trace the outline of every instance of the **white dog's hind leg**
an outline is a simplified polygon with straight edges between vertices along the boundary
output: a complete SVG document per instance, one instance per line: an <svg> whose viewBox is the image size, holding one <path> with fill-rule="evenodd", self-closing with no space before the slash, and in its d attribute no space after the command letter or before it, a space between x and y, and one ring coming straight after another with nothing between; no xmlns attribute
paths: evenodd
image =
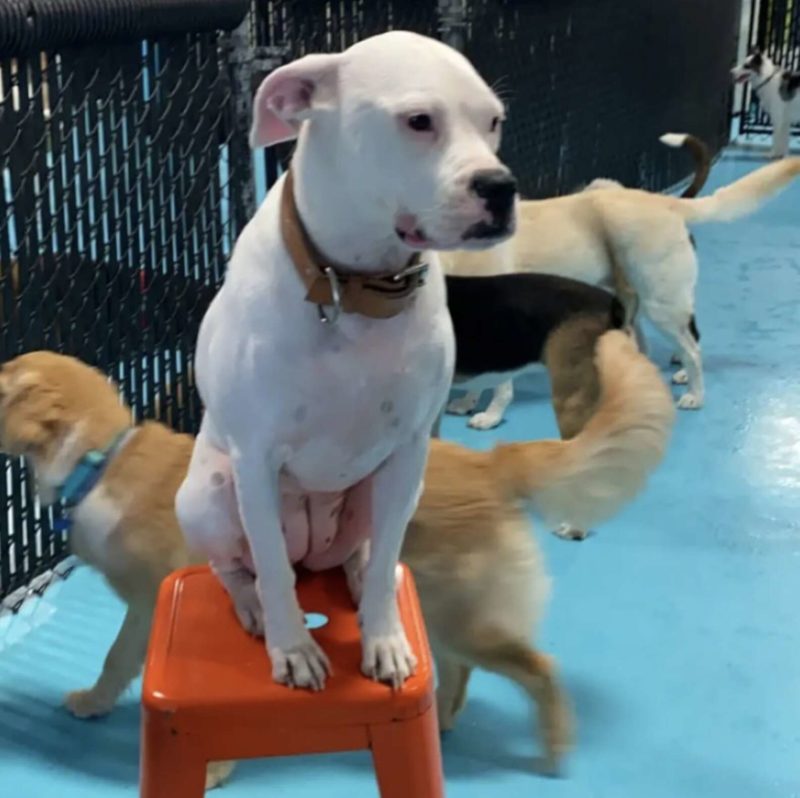
<svg viewBox="0 0 800 798"><path fill-rule="evenodd" d="M447 404L446 413L457 415L466 415L472 412L477 405L480 399L480 392L472 391L467 391L464 396L454 399Z"/></svg>
<svg viewBox="0 0 800 798"><path fill-rule="evenodd" d="M513 400L514 393L513 388L513 382L510 379L495 388L493 397L489 405L485 411L474 415L468 423L470 427L481 430L486 430L491 429L497 426L503 421L504 415L508 407Z"/></svg>
<svg viewBox="0 0 800 798"><path fill-rule="evenodd" d="M397 689L416 669L416 659L410 648L399 615L396 597L396 568L406 528L416 508L421 492L429 441L427 427L417 433L412 441L396 449L372 477L372 534L370 555L364 577L360 614L362 623L363 651L362 669L365 674L377 680L390 683Z"/></svg>
<svg viewBox="0 0 800 798"><path fill-rule="evenodd" d="M686 373L687 392L678 400L677 406L682 409L699 409L704 404L704 383L702 369L702 360L700 346L691 333L688 322L684 321L675 323L673 319L668 319L655 315L650 315L653 321L680 349L680 357ZM681 370L673 378L674 383L682 379Z"/></svg>
<svg viewBox="0 0 800 798"><path fill-rule="evenodd" d="M202 428L196 440L187 475L176 496L176 513L186 539L191 550L208 558L212 568L231 597L238 619L248 633L258 636L264 635L263 613L256 589L254 574L243 565L243 558L247 547L244 530L240 522L230 457L212 444Z"/></svg>

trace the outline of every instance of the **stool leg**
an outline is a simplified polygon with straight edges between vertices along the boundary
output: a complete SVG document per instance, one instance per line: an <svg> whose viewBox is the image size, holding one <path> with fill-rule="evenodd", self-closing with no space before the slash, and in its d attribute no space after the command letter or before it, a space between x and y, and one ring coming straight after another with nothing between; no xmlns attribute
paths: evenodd
<svg viewBox="0 0 800 798"><path fill-rule="evenodd" d="M438 724L435 708L431 707L425 714L409 721L371 726L370 731L373 760L381 798L445 798Z"/></svg>
<svg viewBox="0 0 800 798"><path fill-rule="evenodd" d="M169 728L169 724L163 716L144 712L142 726L140 768L140 798L203 798L206 779L206 764L196 744L177 730Z"/></svg>

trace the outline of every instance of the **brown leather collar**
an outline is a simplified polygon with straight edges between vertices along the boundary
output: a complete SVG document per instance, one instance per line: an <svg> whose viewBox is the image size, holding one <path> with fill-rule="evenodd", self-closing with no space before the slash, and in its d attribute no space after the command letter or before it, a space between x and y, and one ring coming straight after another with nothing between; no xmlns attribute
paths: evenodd
<svg viewBox="0 0 800 798"><path fill-rule="evenodd" d="M423 285L428 266L422 262L419 254L415 254L401 272L372 274L345 272L329 261L316 249L301 220L295 201L292 173L290 169L286 175L282 191L280 221L281 232L288 252L307 291L306 301L317 304L321 321L334 323L341 312L358 314L373 318L390 318L400 313L413 301L416 290ZM333 307L329 315L322 308L326 306Z"/></svg>

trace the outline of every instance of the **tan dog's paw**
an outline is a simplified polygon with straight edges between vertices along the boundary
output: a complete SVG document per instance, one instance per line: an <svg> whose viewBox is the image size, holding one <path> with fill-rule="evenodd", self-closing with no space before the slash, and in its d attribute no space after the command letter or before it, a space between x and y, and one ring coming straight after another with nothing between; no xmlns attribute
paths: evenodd
<svg viewBox="0 0 800 798"><path fill-rule="evenodd" d="M219 761L217 762L210 762L207 766L205 788L207 790L211 790L223 785L230 775L235 767L235 763L231 761Z"/></svg>
<svg viewBox="0 0 800 798"><path fill-rule="evenodd" d="M545 751L542 764L543 770L548 774L555 775L559 774L562 758L573 748L573 722L571 712L566 702L559 702L552 713L547 727L543 729Z"/></svg>
<svg viewBox="0 0 800 798"><path fill-rule="evenodd" d="M563 523L553 531L553 534L558 537L565 540L580 541L585 540L589 535L588 531L573 527L570 523Z"/></svg>
<svg viewBox="0 0 800 798"><path fill-rule="evenodd" d="M393 634L381 636L371 636L364 639L363 646L362 672L372 679L390 684L395 689L399 689L402 685L416 670L417 661L402 630Z"/></svg>
<svg viewBox="0 0 800 798"><path fill-rule="evenodd" d="M100 717L109 714L115 705L115 701L110 699L106 696L101 696L91 689L86 690L79 690L68 693L64 699L64 705L73 716L83 719L95 717Z"/></svg>
<svg viewBox="0 0 800 798"><path fill-rule="evenodd" d="M288 649L270 648L269 652L273 668L273 677L275 681L293 688L306 688L316 691L320 691L324 688L326 679L331 672L329 659L309 633L306 639Z"/></svg>

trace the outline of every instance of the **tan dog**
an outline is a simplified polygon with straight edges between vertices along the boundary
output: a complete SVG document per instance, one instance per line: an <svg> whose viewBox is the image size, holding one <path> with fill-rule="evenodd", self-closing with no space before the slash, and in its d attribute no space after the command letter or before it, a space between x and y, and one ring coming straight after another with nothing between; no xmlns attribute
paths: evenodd
<svg viewBox="0 0 800 798"><path fill-rule="evenodd" d="M570 440L509 444L488 452L477 452L439 441L432 441L423 496L407 534L402 556L415 575L439 670L439 717L443 729L451 728L464 700L470 668L478 667L501 673L521 684L538 705L546 759L553 768L570 743L570 714L549 658L532 648L530 639L549 587L525 510L528 504L550 521L568 516L587 526L610 516L637 493L663 453L674 413L670 395L655 369L625 334L614 330L602 336L597 345L599 405L585 428ZM142 424L113 458L94 489L75 510L72 542L75 552L104 573L113 587L128 603L129 611L95 688L68 695L68 704L78 715L107 711L141 666L157 587L165 574L190 560L177 527L173 506L176 491L188 465L192 440L153 423ZM64 479L87 450L100 448L131 424L130 412L120 404L115 388L97 371L74 359L44 351L16 358L0 369L0 446L9 453L27 456L36 470L43 499L52 501Z"/></svg>
<svg viewBox="0 0 800 798"><path fill-rule="evenodd" d="M176 520L174 506L176 492L186 472L193 444L191 436L176 434L161 424L147 423L134 428L130 410L120 403L117 391L104 375L75 359L44 351L24 355L4 364L0 372L0 450L6 454L26 457L36 476L41 501L49 505L58 500L60 487L88 451L102 449L127 429L133 430L115 457L109 463L97 485L73 511L70 543L74 554L101 572L127 606L124 621L107 655L100 676L92 688L73 691L65 697L65 705L77 718L106 715L140 670L145 657L154 605L159 585L168 573L192 562ZM212 763L207 771L207 788L218 785L232 769L230 763Z"/></svg>
<svg viewBox="0 0 800 798"><path fill-rule="evenodd" d="M674 344L684 367L672 379L679 384L688 383L688 391L677 401L680 408L695 409L703 406L704 390L700 348L693 320L695 287L698 273L697 259L687 225L716 221L730 221L748 215L800 175L800 158L786 158L755 171L703 198L680 198L621 186L610 181L596 181L588 190L552 199L519 201L517 233L511 240L484 253L450 253L442 259L446 273L461 275L495 274L515 271L548 273L615 288L625 306L630 320L639 308Z"/></svg>

